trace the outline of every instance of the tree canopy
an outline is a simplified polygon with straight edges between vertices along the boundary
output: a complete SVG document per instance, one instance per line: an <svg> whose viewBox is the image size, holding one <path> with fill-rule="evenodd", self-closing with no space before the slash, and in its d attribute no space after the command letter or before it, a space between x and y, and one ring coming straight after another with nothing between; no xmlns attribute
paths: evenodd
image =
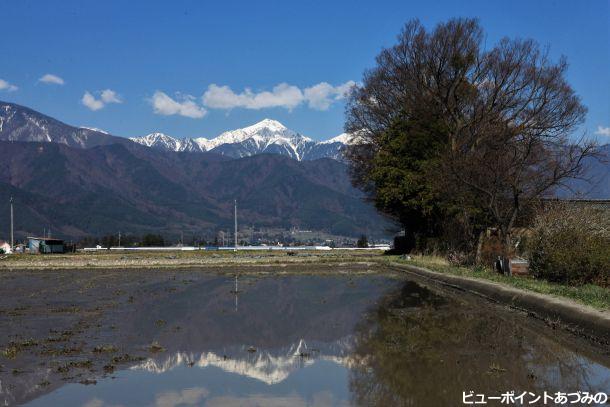
<svg viewBox="0 0 610 407"><path fill-rule="evenodd" d="M346 130L354 136L355 143L346 152L354 184L366 191L380 210L398 221L411 233L426 235L446 235L449 224L459 223L462 230L470 239L485 227L495 227L506 237L532 205L566 180L581 175L583 158L594 153L595 147L592 143L571 138L585 117L586 109L565 78L567 63L564 57L555 62L549 59L548 52L532 40L504 38L489 50L483 47L484 32L476 19L453 19L428 32L418 20L407 23L394 46L382 50L377 57L375 67L365 72L362 85L353 90L348 100Z"/></svg>

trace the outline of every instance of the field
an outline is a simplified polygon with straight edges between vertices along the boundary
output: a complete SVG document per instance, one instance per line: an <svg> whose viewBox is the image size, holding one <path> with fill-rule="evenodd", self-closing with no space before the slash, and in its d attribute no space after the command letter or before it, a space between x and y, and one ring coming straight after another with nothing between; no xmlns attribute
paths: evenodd
<svg viewBox="0 0 610 407"><path fill-rule="evenodd" d="M32 255L26 254L10 256L4 260L0 260L0 270L26 269L30 270L51 269L125 269L190 268L204 267L243 266L283 266L293 264L319 264L338 265L344 263L369 263L377 261L383 256L379 250L363 251L344 251L340 250L324 251L237 251L167 251L150 252L122 252L112 251L81 252L74 254L40 255Z"/></svg>

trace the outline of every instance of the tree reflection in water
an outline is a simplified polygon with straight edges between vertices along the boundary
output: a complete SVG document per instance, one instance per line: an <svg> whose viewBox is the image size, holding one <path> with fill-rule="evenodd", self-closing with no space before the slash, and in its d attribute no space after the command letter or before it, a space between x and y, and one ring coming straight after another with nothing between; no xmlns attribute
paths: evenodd
<svg viewBox="0 0 610 407"><path fill-rule="evenodd" d="M370 312L356 330L354 361L350 374L350 389L353 403L359 405L407 405L420 406L461 405L463 390L497 396L503 392L513 390L518 394L524 391L541 393L559 391L607 391L610 387L610 371L606 361L601 365L575 353L548 336L547 328L519 314L470 299L442 297L412 282L407 282L399 292L385 297L375 309Z"/></svg>

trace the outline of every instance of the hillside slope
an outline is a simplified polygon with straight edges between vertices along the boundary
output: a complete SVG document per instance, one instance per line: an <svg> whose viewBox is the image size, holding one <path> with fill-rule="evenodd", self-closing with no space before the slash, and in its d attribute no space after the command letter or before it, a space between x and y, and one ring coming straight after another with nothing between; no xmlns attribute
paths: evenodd
<svg viewBox="0 0 610 407"><path fill-rule="evenodd" d="M214 154L163 152L136 145L115 144L82 150L55 143L0 142L0 213L8 214L8 202L11 195L15 196L17 236L40 234L44 228L51 228L57 236L74 237L112 233L139 233L154 232L176 234L183 231L195 234L212 233L219 228L229 228L232 224L232 206L234 198L239 201L241 223L256 226L322 230L337 234L352 236L367 232L377 236L383 234L387 224L350 184L345 164L329 159L301 162L277 155L260 155L234 160L225 159ZM0 231L8 231L8 216L0 216Z"/></svg>

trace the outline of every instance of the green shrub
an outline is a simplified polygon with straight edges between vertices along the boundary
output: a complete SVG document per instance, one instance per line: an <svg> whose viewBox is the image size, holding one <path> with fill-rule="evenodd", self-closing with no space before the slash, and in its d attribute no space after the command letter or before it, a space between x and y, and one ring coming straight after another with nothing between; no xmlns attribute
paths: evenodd
<svg viewBox="0 0 610 407"><path fill-rule="evenodd" d="M528 240L528 248L530 260L530 269L534 276L551 281L577 285L592 283L606 287L610 286L610 217L606 211L582 205L556 204L539 213L535 220L532 233Z"/></svg>

